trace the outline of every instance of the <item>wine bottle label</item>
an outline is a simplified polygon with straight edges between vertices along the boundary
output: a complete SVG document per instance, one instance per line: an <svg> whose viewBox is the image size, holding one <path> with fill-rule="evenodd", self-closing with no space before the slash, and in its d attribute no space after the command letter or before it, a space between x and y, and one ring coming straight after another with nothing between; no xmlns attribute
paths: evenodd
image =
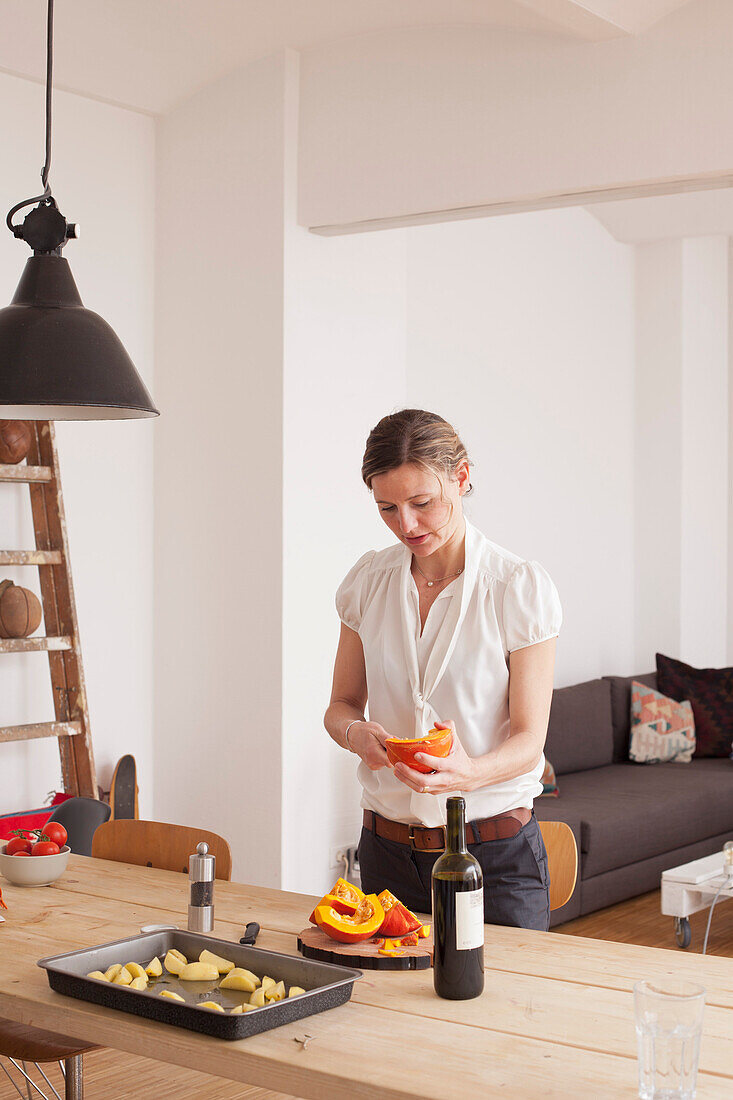
<svg viewBox="0 0 733 1100"><path fill-rule="evenodd" d="M471 950L484 946L484 919L483 888L472 891L457 892L455 896L456 906L456 950Z"/></svg>

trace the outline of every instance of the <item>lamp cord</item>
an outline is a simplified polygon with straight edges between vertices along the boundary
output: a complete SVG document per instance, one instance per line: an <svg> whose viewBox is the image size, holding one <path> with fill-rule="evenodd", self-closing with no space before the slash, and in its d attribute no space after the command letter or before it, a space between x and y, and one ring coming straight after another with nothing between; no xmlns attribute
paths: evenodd
<svg viewBox="0 0 733 1100"><path fill-rule="evenodd" d="M717 901L723 889L730 884L730 879L726 879L719 887L715 895L711 904L706 930L702 953L705 956L707 948L709 934L711 926L713 912Z"/></svg>
<svg viewBox="0 0 733 1100"><path fill-rule="evenodd" d="M46 126L45 161L41 174L41 178L44 188L43 194L21 201L11 208L6 217L6 223L11 232L15 233L15 226L12 219L16 212L27 206L44 201L55 206L50 185L48 181L51 161L52 109L53 38L53 18L54 0L48 0L47 25L47 53L46 76L45 116Z"/></svg>

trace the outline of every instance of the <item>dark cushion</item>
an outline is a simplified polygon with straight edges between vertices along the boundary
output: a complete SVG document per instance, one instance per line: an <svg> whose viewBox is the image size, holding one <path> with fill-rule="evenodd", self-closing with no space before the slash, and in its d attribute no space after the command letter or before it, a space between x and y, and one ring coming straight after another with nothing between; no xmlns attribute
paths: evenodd
<svg viewBox="0 0 733 1100"><path fill-rule="evenodd" d="M728 831L733 835L733 760L693 759L689 764L665 763L642 768L630 763L612 765L566 776L561 783L561 797L552 803L551 816L565 815L566 820L581 820L582 875L584 879L664 853ZM537 815L546 816L548 807L535 803Z"/></svg>
<svg viewBox="0 0 733 1100"><path fill-rule="evenodd" d="M672 699L691 702L695 721L696 757L728 757L733 749L733 668L711 669L698 669L658 653L656 654L658 690Z"/></svg>
<svg viewBox="0 0 733 1100"><path fill-rule="evenodd" d="M630 726L631 688L632 681L638 681L651 688L657 690L657 676L655 672L626 677L618 676L606 676L602 678L610 683L613 733L613 762L627 761L629 754Z"/></svg>
<svg viewBox="0 0 733 1100"><path fill-rule="evenodd" d="M602 679L598 679L555 690L552 701L545 752L559 775L610 765L613 759L613 731L611 717L610 685ZM560 788L562 799L563 787L561 783Z"/></svg>

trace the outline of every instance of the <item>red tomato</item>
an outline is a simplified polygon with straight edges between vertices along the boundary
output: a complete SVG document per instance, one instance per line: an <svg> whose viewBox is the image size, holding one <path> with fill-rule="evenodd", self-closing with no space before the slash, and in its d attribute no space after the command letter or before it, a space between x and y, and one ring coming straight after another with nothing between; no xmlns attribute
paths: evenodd
<svg viewBox="0 0 733 1100"><path fill-rule="evenodd" d="M23 851L19 851L15 852L15 856L18 857L22 856L29 857L31 856L31 852L22 850Z"/></svg>
<svg viewBox="0 0 733 1100"><path fill-rule="evenodd" d="M51 841L55 842L60 848L66 844L67 840L67 832L63 825L58 822L48 821L41 832Z"/></svg>
<svg viewBox="0 0 733 1100"><path fill-rule="evenodd" d="M32 846L32 842L24 837L14 836L8 843L5 850L5 854L10 856L18 854L30 854Z"/></svg>
<svg viewBox="0 0 733 1100"><path fill-rule="evenodd" d="M59 854L60 850L59 845L52 841L41 841L36 842L32 847L31 855L36 856L46 856Z"/></svg>

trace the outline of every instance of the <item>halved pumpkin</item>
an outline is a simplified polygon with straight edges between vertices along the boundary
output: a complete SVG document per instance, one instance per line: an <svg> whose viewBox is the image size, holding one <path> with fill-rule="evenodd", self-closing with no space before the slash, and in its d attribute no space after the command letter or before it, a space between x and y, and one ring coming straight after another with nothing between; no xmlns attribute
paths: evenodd
<svg viewBox="0 0 733 1100"><path fill-rule="evenodd" d="M401 938L421 928L422 922L395 897L390 891L385 889L378 896L385 914L384 920L379 929L380 936L395 938Z"/></svg>
<svg viewBox="0 0 733 1100"><path fill-rule="evenodd" d="M362 898L353 914L340 913L331 906L326 904L317 906L315 910L316 923L328 936L340 942L350 943L362 941L374 936L384 920L384 911L377 895L373 894Z"/></svg>
<svg viewBox="0 0 733 1100"><path fill-rule="evenodd" d="M316 907L325 905L331 907L340 913L353 914L361 900L365 895L360 889L342 878L338 878L331 890L324 896L310 915L309 920L312 924L317 924L316 917Z"/></svg>
<svg viewBox="0 0 733 1100"><path fill-rule="evenodd" d="M384 745L389 763L394 765L401 762L413 769L424 774L431 774L433 769L426 765L415 760L415 753L423 753L429 756L440 758L448 757L452 748L453 740L452 729L443 730L432 729L425 737L408 739L392 737L386 739Z"/></svg>

